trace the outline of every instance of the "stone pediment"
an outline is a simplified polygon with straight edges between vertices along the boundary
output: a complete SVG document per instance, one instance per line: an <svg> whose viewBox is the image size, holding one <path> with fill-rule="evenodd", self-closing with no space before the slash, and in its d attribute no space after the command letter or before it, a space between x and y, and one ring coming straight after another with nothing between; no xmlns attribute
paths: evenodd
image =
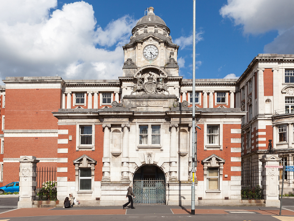
<svg viewBox="0 0 294 221"><path fill-rule="evenodd" d="M98 162L85 154L73 161L74 164L79 164L81 168L82 167L88 167L89 164L95 164Z"/></svg>
<svg viewBox="0 0 294 221"><path fill-rule="evenodd" d="M218 167L221 165L219 164L224 164L225 162L225 160L221 158L214 154L210 156L203 160L202 161L203 164L207 164L207 166L214 167Z"/></svg>
<svg viewBox="0 0 294 221"><path fill-rule="evenodd" d="M284 87L281 91L282 94L294 95L294 86L288 86Z"/></svg>

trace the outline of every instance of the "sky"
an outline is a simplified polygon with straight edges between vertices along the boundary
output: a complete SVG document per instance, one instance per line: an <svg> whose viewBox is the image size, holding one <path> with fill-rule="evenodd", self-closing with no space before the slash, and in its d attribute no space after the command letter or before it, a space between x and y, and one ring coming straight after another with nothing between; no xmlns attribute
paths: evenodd
<svg viewBox="0 0 294 221"><path fill-rule="evenodd" d="M193 5L193 0L110 0L106 1L98 0L86 0L82 1L68 0L0 0L0 78L24 76L61 76L64 80L77 79L116 79L122 75L123 57L122 46L129 42L132 29L140 18L144 16L145 10L151 6L155 8L154 12L163 19L170 29L173 41L180 46L178 54L179 73L186 79L192 79ZM246 69L255 56L262 53L294 54L294 23L294 0L197 0L196 22L197 26L196 67L196 78L235 78L240 76Z"/></svg>

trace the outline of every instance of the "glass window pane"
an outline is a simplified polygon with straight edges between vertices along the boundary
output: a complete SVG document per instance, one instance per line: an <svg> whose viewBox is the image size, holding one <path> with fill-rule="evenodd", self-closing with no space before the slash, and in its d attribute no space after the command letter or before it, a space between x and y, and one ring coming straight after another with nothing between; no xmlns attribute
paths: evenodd
<svg viewBox="0 0 294 221"><path fill-rule="evenodd" d="M146 126L142 126L138 127L140 128L140 134L148 134L148 126L147 125Z"/></svg>
<svg viewBox="0 0 294 221"><path fill-rule="evenodd" d="M152 144L160 144L160 135L152 135Z"/></svg>
<svg viewBox="0 0 294 221"><path fill-rule="evenodd" d="M91 179L80 179L80 190L91 190Z"/></svg>
<svg viewBox="0 0 294 221"><path fill-rule="evenodd" d="M85 169L87 168L83 169L80 169L80 177L91 177L91 169Z"/></svg>
<svg viewBox="0 0 294 221"><path fill-rule="evenodd" d="M148 140L148 135L140 135L139 140L139 144L147 144Z"/></svg>
<svg viewBox="0 0 294 221"><path fill-rule="evenodd" d="M92 144L92 135L82 135L81 138L81 144Z"/></svg>
<svg viewBox="0 0 294 221"><path fill-rule="evenodd" d="M81 126L81 134L92 134L92 126Z"/></svg>
<svg viewBox="0 0 294 221"><path fill-rule="evenodd" d="M155 134L160 134L160 126L152 126L152 132L153 136Z"/></svg>

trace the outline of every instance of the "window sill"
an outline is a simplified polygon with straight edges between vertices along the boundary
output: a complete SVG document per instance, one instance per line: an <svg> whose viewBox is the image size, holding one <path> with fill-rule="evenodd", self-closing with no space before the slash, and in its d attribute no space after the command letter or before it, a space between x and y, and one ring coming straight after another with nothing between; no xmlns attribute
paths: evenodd
<svg viewBox="0 0 294 221"><path fill-rule="evenodd" d="M138 145L137 148L140 149L160 149L163 147L160 145Z"/></svg>
<svg viewBox="0 0 294 221"><path fill-rule="evenodd" d="M207 190L204 192L209 193L220 193L222 191L218 190Z"/></svg>
<svg viewBox="0 0 294 221"><path fill-rule="evenodd" d="M289 143L287 142L280 142L275 144L279 146L280 145L287 145Z"/></svg>
<svg viewBox="0 0 294 221"><path fill-rule="evenodd" d="M94 192L91 190L81 190L77 191L77 194L91 194Z"/></svg>
<svg viewBox="0 0 294 221"><path fill-rule="evenodd" d="M219 145L207 145L204 147L208 150L212 150L221 149L221 146Z"/></svg>
<svg viewBox="0 0 294 221"><path fill-rule="evenodd" d="M90 146L78 146L78 149L81 150L91 150L95 147L92 145Z"/></svg>

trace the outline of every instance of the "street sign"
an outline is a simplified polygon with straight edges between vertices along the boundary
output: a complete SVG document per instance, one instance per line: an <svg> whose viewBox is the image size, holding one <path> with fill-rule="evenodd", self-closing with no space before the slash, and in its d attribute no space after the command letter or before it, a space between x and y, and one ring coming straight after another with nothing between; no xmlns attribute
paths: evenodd
<svg viewBox="0 0 294 221"><path fill-rule="evenodd" d="M294 172L294 166L285 166L285 171L292 172Z"/></svg>
<svg viewBox="0 0 294 221"><path fill-rule="evenodd" d="M266 165L265 168L283 168L283 166L279 166L271 165Z"/></svg>

